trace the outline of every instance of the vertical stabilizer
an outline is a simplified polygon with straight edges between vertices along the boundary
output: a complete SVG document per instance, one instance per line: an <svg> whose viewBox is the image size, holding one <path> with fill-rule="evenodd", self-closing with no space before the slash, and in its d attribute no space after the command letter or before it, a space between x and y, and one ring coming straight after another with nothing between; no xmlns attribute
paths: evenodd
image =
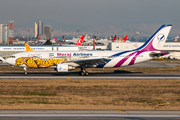
<svg viewBox="0 0 180 120"><path fill-rule="evenodd" d="M126 42L128 36L127 35L123 38L123 42Z"/></svg>
<svg viewBox="0 0 180 120"><path fill-rule="evenodd" d="M88 34L86 34L84 38L84 41L87 41Z"/></svg>
<svg viewBox="0 0 180 120"><path fill-rule="evenodd" d="M38 40L41 40L38 34L37 35Z"/></svg>
<svg viewBox="0 0 180 120"><path fill-rule="evenodd" d="M84 39L84 34L77 42L75 45L77 45L81 46Z"/></svg>
<svg viewBox="0 0 180 120"><path fill-rule="evenodd" d="M31 47L26 43L25 42L25 47L26 51L33 51Z"/></svg>
<svg viewBox="0 0 180 120"><path fill-rule="evenodd" d="M117 40L116 39L116 34L112 40L113 41Z"/></svg>
<svg viewBox="0 0 180 120"><path fill-rule="evenodd" d="M148 39L150 40L148 40L140 47L135 50L153 51L160 50L161 50L166 40L171 29L172 25L163 25Z"/></svg>

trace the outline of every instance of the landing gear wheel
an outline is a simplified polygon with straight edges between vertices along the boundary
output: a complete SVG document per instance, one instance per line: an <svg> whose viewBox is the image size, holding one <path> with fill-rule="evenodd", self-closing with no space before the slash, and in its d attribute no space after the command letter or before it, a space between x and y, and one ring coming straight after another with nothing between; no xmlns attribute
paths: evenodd
<svg viewBox="0 0 180 120"><path fill-rule="evenodd" d="M79 75L84 76L88 76L90 74L87 72L79 71Z"/></svg>
<svg viewBox="0 0 180 120"><path fill-rule="evenodd" d="M83 72L81 72L81 76L84 76L86 74Z"/></svg>
<svg viewBox="0 0 180 120"><path fill-rule="evenodd" d="M87 72L84 74L87 76L90 74Z"/></svg>

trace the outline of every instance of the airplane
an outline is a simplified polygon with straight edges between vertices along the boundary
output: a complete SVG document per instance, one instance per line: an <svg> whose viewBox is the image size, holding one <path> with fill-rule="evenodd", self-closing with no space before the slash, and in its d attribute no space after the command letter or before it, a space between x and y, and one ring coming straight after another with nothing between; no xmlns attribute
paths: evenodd
<svg viewBox="0 0 180 120"><path fill-rule="evenodd" d="M77 42L75 45L76 46L81 46L84 38L84 34ZM26 43L25 42L25 47L26 51L33 51L33 49ZM75 46L73 45L67 45L70 46ZM66 46L65 44L64 46Z"/></svg>
<svg viewBox="0 0 180 120"><path fill-rule="evenodd" d="M83 41L84 40L82 39L87 40L87 38L88 34L86 34L85 38L84 35L77 41L75 45L72 45L62 44L62 46L76 46L80 49L79 50L83 51L86 50L93 50L93 46L82 46ZM96 50L103 50L107 49L107 46L96 46Z"/></svg>
<svg viewBox="0 0 180 120"><path fill-rule="evenodd" d="M97 40L94 42L98 45L107 45L112 42L116 41L116 34L112 40Z"/></svg>
<svg viewBox="0 0 180 120"><path fill-rule="evenodd" d="M63 46L82 46L83 41L84 39L84 35L82 35L79 39L74 45L62 44L60 45Z"/></svg>
<svg viewBox="0 0 180 120"><path fill-rule="evenodd" d="M38 34L37 33L38 42L42 43L43 44L48 40L41 40ZM53 45L55 42L56 44L55 37L51 40L50 41Z"/></svg>
<svg viewBox="0 0 180 120"><path fill-rule="evenodd" d="M131 42L127 40L127 36L128 38L127 34L123 39L123 40L120 41L123 42Z"/></svg>
<svg viewBox="0 0 180 120"><path fill-rule="evenodd" d="M76 44L78 40L78 38L76 38L72 37L74 38L70 40L66 40L66 39L64 40L68 43L71 43ZM88 34L86 34L85 38L84 36L84 41L87 41Z"/></svg>
<svg viewBox="0 0 180 120"><path fill-rule="evenodd" d="M172 25L162 25L143 45L138 48L133 50L121 51L64 51L66 52L60 51L44 51L40 52L38 51L34 51L15 53L5 60L8 63L14 66L24 67L25 74L27 74L27 68L53 68L58 72L68 72L77 68L81 68L81 71L79 71L79 75L89 75L89 74L86 70L86 68L113 68L118 67L127 66L142 62L147 61L151 59L156 56L161 56L169 54L169 52L167 51L163 51L161 50L166 40L171 29Z"/></svg>

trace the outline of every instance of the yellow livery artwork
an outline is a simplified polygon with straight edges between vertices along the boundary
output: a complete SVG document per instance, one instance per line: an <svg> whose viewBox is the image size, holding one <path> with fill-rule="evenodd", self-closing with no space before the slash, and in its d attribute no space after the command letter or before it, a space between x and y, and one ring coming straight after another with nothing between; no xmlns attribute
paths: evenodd
<svg viewBox="0 0 180 120"><path fill-rule="evenodd" d="M16 63L14 63L18 66L25 64L27 67L32 68L43 68L48 67L46 68L53 66L55 66L60 63L68 60L73 60L71 61L76 60L80 60L86 58L90 57L88 56L86 56L78 58L61 57L55 57L47 59L42 59L38 57L34 56L32 57L21 57L17 59L16 58Z"/></svg>
<svg viewBox="0 0 180 120"><path fill-rule="evenodd" d="M41 68L55 66L61 62L63 61L67 61L67 58L57 57L47 59L43 59L36 57L22 57L17 59L16 60L16 64L17 66L25 64L27 67L32 68Z"/></svg>

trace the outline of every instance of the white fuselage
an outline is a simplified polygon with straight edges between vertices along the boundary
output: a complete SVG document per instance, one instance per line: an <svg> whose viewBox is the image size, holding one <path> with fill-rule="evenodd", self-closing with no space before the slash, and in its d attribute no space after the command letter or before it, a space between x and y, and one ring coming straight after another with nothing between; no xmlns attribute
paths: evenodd
<svg viewBox="0 0 180 120"><path fill-rule="evenodd" d="M39 40L37 41L43 44L48 40ZM50 40L50 42L54 44L55 43L57 42L54 40Z"/></svg>
<svg viewBox="0 0 180 120"><path fill-rule="evenodd" d="M67 57L73 59L85 57L85 58L82 59L100 58L105 58L109 59L106 64L96 65L95 67L99 68L108 67L116 67L125 66L141 62L146 61L153 58L148 55L153 51L145 51L141 53L138 53L138 51L128 51L124 52L114 51L73 51L75 52L71 51L62 52L56 51L49 51L41 52L33 51L31 52L27 52L17 53L11 56L10 58L6 59L6 62L12 65L16 65L16 59L23 57L33 57L35 56L42 59L48 59L54 57ZM25 67L23 64L22 67ZM76 65L75 67L77 67Z"/></svg>

